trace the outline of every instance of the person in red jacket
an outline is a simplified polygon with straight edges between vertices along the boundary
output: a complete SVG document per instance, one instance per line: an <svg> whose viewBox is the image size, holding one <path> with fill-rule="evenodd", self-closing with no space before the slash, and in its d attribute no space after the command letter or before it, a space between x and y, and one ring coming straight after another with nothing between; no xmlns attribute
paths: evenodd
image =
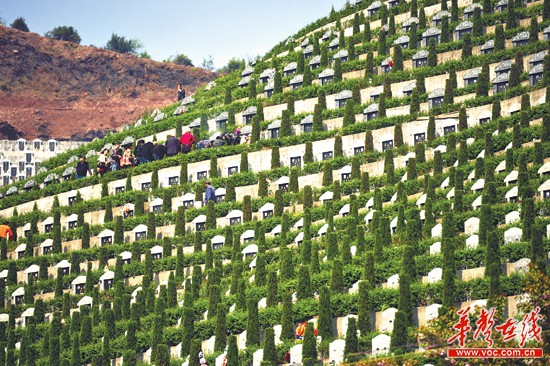
<svg viewBox="0 0 550 366"><path fill-rule="evenodd" d="M13 233L10 227L6 222L5 224L1 225L0 226L0 238L5 238L3 239L9 240L13 238Z"/></svg>
<svg viewBox="0 0 550 366"><path fill-rule="evenodd" d="M182 146L181 148L183 153L191 152L192 148L192 147L195 142L195 138L191 132L190 131L186 131L185 133L180 136L180 142Z"/></svg>

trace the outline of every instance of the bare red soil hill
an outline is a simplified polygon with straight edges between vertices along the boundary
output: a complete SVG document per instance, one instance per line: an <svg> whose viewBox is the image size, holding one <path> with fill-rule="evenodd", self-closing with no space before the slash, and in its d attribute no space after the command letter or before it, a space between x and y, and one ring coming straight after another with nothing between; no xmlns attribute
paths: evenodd
<svg viewBox="0 0 550 366"><path fill-rule="evenodd" d="M175 102L177 83L182 82L188 95L218 75L204 69L159 62L88 46L81 46L73 43L49 39L34 33L26 33L10 28L0 26L0 139L27 138L88 140L105 134L137 119L143 112Z"/></svg>

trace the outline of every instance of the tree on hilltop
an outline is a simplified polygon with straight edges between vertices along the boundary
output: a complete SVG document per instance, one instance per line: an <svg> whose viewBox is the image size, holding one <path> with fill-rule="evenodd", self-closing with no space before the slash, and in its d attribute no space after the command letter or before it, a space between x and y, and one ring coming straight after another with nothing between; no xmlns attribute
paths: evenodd
<svg viewBox="0 0 550 366"><path fill-rule="evenodd" d="M193 67L194 66L191 59L187 56L183 54L177 54L172 56L171 56L164 62L168 62L180 65L189 66Z"/></svg>
<svg viewBox="0 0 550 366"><path fill-rule="evenodd" d="M11 27L12 28L25 32L30 32L28 25L26 23L25 19L22 17L18 17L12 22Z"/></svg>
<svg viewBox="0 0 550 366"><path fill-rule="evenodd" d="M74 27L70 26L58 26L49 31L44 34L45 37L65 41L67 41L79 44L81 43L81 38L78 32Z"/></svg>
<svg viewBox="0 0 550 366"><path fill-rule="evenodd" d="M122 53L137 54L139 49L143 48L143 44L139 40L133 39L127 39L126 37L117 35L114 32L104 48L115 52Z"/></svg>

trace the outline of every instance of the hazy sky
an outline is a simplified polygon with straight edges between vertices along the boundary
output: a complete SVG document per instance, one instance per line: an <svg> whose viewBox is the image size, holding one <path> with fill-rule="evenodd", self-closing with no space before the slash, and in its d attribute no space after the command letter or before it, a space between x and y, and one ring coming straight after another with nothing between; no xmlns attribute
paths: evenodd
<svg viewBox="0 0 550 366"><path fill-rule="evenodd" d="M42 34L59 25L73 26L77 29L84 45L104 46L112 33L139 40L143 43L145 50L156 60L160 61L178 53L186 54L199 67L203 60L211 54L216 68L224 66L231 57L246 58L264 54L276 44L309 23L329 14L332 5L339 10L344 4L346 0L269 0L265 1L239 0L228 1L216 0L205 1L173 0L87 0L1 0L0 17L9 25L16 18L20 16L24 17L31 31Z"/></svg>

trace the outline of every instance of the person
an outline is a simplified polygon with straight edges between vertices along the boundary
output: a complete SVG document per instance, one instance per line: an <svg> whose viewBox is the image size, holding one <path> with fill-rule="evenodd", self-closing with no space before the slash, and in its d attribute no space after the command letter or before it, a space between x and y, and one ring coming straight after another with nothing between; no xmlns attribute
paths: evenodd
<svg viewBox="0 0 550 366"><path fill-rule="evenodd" d="M120 161L120 167L123 168L132 167L135 159L134 155L132 153L131 145L127 145L125 150Z"/></svg>
<svg viewBox="0 0 550 366"><path fill-rule="evenodd" d="M235 137L234 136L233 144L235 145L239 145L241 142L241 129L238 127L236 127L233 133Z"/></svg>
<svg viewBox="0 0 550 366"><path fill-rule="evenodd" d="M205 185L206 185L205 196L205 200L204 202L206 206L210 200L211 201L215 202L215 190L212 186L210 181L206 181Z"/></svg>
<svg viewBox="0 0 550 366"><path fill-rule="evenodd" d="M217 136L213 143L212 142L212 147L218 147L222 146L226 144L225 140L220 136Z"/></svg>
<svg viewBox="0 0 550 366"><path fill-rule="evenodd" d="M98 163L97 172L101 177L108 169L109 150L104 148L99 154L98 159Z"/></svg>
<svg viewBox="0 0 550 366"><path fill-rule="evenodd" d="M202 140L198 142L195 147L196 147L197 151L198 150L205 148L210 148L212 144L211 144L210 140Z"/></svg>
<svg viewBox="0 0 550 366"><path fill-rule="evenodd" d="M86 160L86 156L80 156L80 159L76 166L75 170L76 172L76 177L77 179L84 178L89 174L90 176L93 175L92 171L89 164Z"/></svg>
<svg viewBox="0 0 550 366"><path fill-rule="evenodd" d="M110 153L110 156L111 170L114 171L118 170L120 167L120 161L122 157L123 153L123 151L121 148L120 144L115 144Z"/></svg>
<svg viewBox="0 0 550 366"><path fill-rule="evenodd" d="M180 82L178 85L177 100L180 101L185 98L185 91L182 86Z"/></svg>
<svg viewBox="0 0 550 366"><path fill-rule="evenodd" d="M153 159L155 160L159 160L163 159L166 155L167 150L164 144L159 144L158 142L154 142L153 145L153 151L152 149Z"/></svg>
<svg viewBox="0 0 550 366"><path fill-rule="evenodd" d="M171 136L167 139L166 144L166 155L169 157L177 155L181 150L181 144L179 140L174 136Z"/></svg>
<svg viewBox="0 0 550 366"><path fill-rule="evenodd" d="M13 238L13 232L11 229L11 228L7 222L1 225L0 226L0 238L3 238L9 241L9 240Z"/></svg>
<svg viewBox="0 0 550 366"><path fill-rule="evenodd" d="M185 133L181 135L179 140L182 146L181 145L181 150L183 153L187 153L191 151L192 147L195 142L195 138L193 134L189 131L186 131Z"/></svg>
<svg viewBox="0 0 550 366"><path fill-rule="evenodd" d="M141 140L138 140L133 152L133 156L135 157L134 165L139 165L140 161L140 152L142 147L144 143L144 140L140 139Z"/></svg>
<svg viewBox="0 0 550 366"><path fill-rule="evenodd" d="M153 155L153 149L154 147L152 142L149 142L145 143L144 140L139 140L138 144L142 145L141 146L139 150L139 164L142 164L147 163L154 160Z"/></svg>

